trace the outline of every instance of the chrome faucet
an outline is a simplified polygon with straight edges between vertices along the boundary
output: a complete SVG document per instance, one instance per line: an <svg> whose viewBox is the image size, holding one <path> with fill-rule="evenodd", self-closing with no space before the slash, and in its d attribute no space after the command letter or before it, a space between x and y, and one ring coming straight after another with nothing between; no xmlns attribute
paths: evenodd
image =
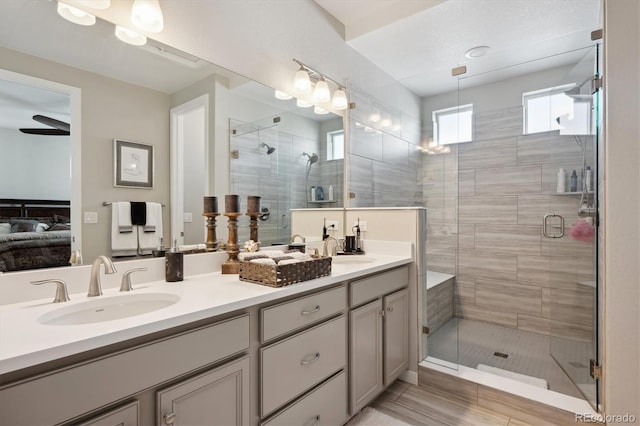
<svg viewBox="0 0 640 426"><path fill-rule="evenodd" d="M337 254L337 248L339 244L338 240L335 237L329 236L324 240L323 251L323 256L328 256L328 245L330 240L332 240L336 243L332 251L332 256L336 256Z"/></svg>
<svg viewBox="0 0 640 426"><path fill-rule="evenodd" d="M91 274L88 293L88 297L99 296L103 294L102 292L100 278L100 264L104 264L105 270L105 274L112 274L117 272L117 271L111 259L103 255L97 257L94 261L92 265Z"/></svg>

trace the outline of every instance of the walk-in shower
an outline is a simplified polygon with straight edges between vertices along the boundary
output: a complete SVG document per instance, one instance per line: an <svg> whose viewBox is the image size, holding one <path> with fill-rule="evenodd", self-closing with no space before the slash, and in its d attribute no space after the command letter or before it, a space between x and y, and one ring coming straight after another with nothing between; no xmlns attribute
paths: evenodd
<svg viewBox="0 0 640 426"><path fill-rule="evenodd" d="M598 205L598 138L600 114L600 93L592 89L592 81L599 73L598 45L563 54L564 66L548 67L549 58L542 58L530 69L531 63L509 67L510 77L504 69L473 75L472 66L468 75L459 76L457 92L426 97L423 106L427 134L438 128L440 118L454 119L453 132L461 132L464 120L451 114L471 110L472 141L447 145L451 153L423 156L424 200L428 211L427 258L429 273L423 309L422 366L447 371L480 371L502 379L554 393L548 400L567 401L587 399L596 410L599 406L598 381L591 378L592 365L598 365L598 284L597 275L598 232L595 217Z"/></svg>
<svg viewBox="0 0 640 426"><path fill-rule="evenodd" d="M276 150L276 148L274 147L272 147L265 143L261 143L260 147L263 148L267 148L266 154L269 155L273 154Z"/></svg>

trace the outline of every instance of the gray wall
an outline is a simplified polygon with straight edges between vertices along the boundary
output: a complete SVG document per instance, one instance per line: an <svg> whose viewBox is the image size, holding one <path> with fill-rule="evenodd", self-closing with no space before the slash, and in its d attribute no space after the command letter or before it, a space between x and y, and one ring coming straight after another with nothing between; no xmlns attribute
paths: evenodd
<svg viewBox="0 0 640 426"><path fill-rule="evenodd" d="M129 84L10 50L0 48L4 69L80 88L82 93L82 211L98 212L98 224L82 224L83 257L88 263L98 255L110 253L110 233L111 215L110 208L101 206L103 201L154 201L169 204L169 95ZM155 159L155 177L153 189L114 188L113 183L113 138L154 145ZM163 210L164 236L170 235L169 208Z"/></svg>

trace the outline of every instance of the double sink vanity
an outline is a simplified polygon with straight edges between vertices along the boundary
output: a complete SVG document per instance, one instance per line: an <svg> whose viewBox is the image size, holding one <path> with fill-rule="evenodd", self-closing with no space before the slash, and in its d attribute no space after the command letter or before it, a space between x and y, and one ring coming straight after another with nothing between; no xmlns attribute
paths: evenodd
<svg viewBox="0 0 640 426"><path fill-rule="evenodd" d="M118 277L130 267L148 266L149 272L132 275L133 291L119 292L115 279L105 281L104 295L93 298L71 290L71 301L53 304L54 285L49 298L23 301L0 306L0 425L67 424L161 425L178 424L243 425L342 424L375 398L408 367L409 311L408 283L413 256L409 242L404 253L333 257L332 275L280 288L275 288L239 281L237 275L220 275L219 264L227 257L221 252L186 256L185 281L171 284L157 278L164 266L161 259L117 263ZM63 279L68 269L47 269L50 278Z"/></svg>

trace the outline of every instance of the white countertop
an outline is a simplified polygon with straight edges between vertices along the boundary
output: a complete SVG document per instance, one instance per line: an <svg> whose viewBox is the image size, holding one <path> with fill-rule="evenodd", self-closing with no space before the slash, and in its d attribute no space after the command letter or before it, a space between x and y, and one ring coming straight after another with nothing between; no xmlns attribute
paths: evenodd
<svg viewBox="0 0 640 426"><path fill-rule="evenodd" d="M3 374L123 341L200 320L217 316L311 290L315 290L341 282L412 262L411 256L396 256L374 254L362 256L375 260L370 263L342 264L334 262L330 276L278 288L271 287L240 281L237 275L223 275L218 272L186 277L184 281L175 283L156 281L135 286L134 293L171 293L182 297L177 303L155 311L122 319L79 325L46 325L38 323L37 318L62 306L70 306L99 298L89 298L84 294L71 294L71 301L60 304L51 304L51 298L30 301L0 306L0 374ZM105 289L103 297L126 297L127 293L119 293L117 288Z"/></svg>

